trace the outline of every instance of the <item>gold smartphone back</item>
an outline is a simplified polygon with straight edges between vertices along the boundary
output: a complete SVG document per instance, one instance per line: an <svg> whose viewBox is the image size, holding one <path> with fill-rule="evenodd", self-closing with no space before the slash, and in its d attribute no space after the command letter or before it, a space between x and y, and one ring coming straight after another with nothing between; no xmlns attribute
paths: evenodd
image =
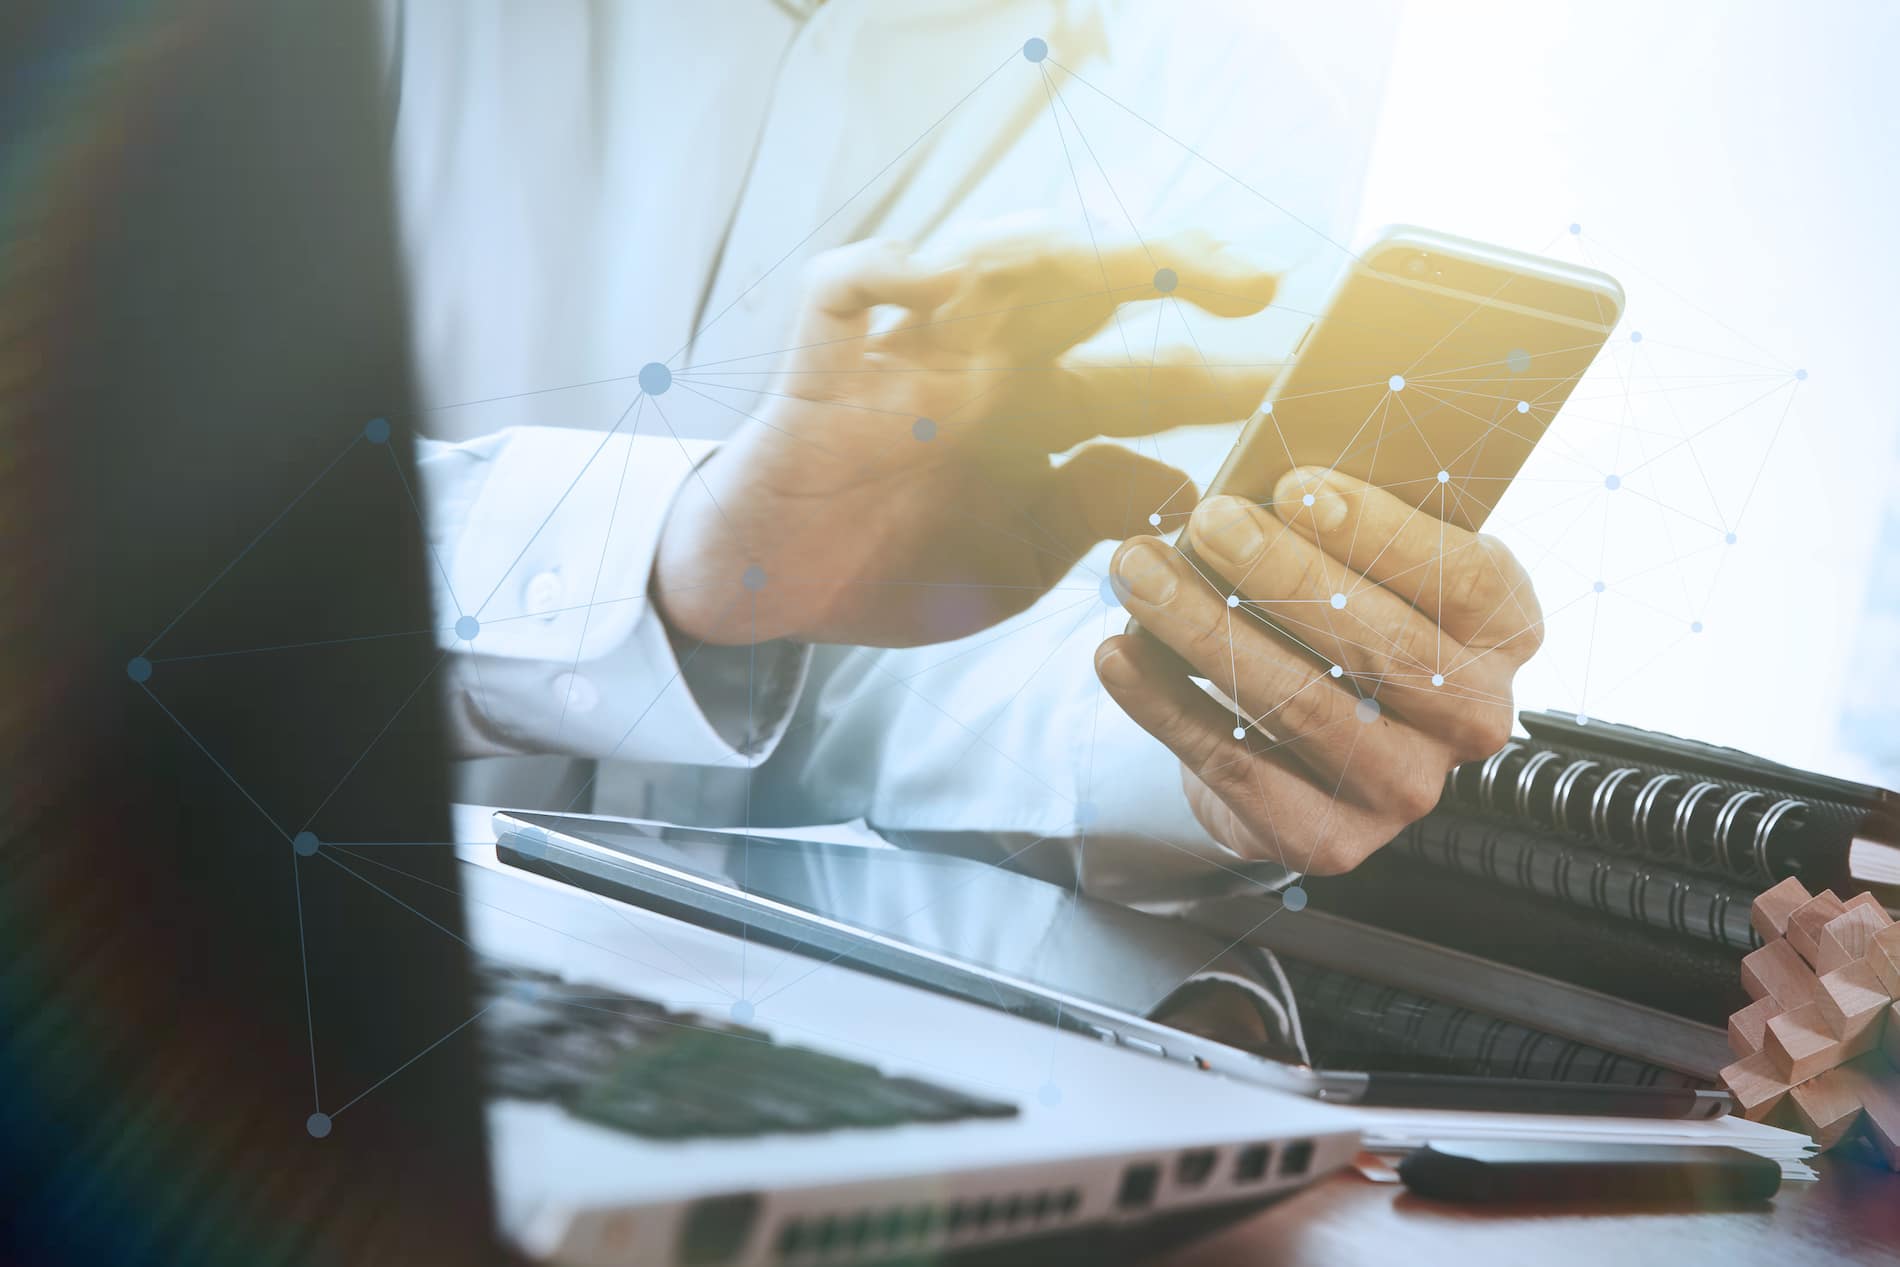
<svg viewBox="0 0 1900 1267"><path fill-rule="evenodd" d="M1333 468L1382 487L1445 521L1473 530L1482 524L1607 338L1621 314L1623 295L1617 281L1601 272L1411 227L1389 229L1353 263L1318 322L1305 335L1292 363L1245 429L1209 489L1265 504L1282 474L1298 465Z"/></svg>

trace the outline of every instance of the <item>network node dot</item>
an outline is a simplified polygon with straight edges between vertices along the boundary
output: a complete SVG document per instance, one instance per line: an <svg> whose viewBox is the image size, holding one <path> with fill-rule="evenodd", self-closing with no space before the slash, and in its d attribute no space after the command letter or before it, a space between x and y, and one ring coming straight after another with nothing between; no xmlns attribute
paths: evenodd
<svg viewBox="0 0 1900 1267"><path fill-rule="evenodd" d="M658 362L647 363L639 372L638 380L642 390L652 396L663 394L669 389L672 382L672 372L665 364Z"/></svg>
<svg viewBox="0 0 1900 1267"><path fill-rule="evenodd" d="M1307 904L1307 895L1302 886L1292 885L1281 892L1282 905L1286 910L1297 912L1305 908Z"/></svg>
<svg viewBox="0 0 1900 1267"><path fill-rule="evenodd" d="M1342 666L1338 665L1332 665L1329 669L1330 676L1337 679L1342 677L1344 671Z"/></svg>
<svg viewBox="0 0 1900 1267"><path fill-rule="evenodd" d="M1506 354L1505 363L1510 372L1520 374L1525 372L1530 368L1531 358L1528 352L1522 349L1513 349Z"/></svg>
<svg viewBox="0 0 1900 1267"><path fill-rule="evenodd" d="M1271 415L1274 411L1274 407L1272 401L1262 402L1257 411L1263 415Z"/></svg>
<svg viewBox="0 0 1900 1267"><path fill-rule="evenodd" d="M1593 591L1599 594L1605 592L1606 588L1605 582L1598 580L1593 583Z"/></svg>
<svg viewBox="0 0 1900 1267"><path fill-rule="evenodd" d="M1355 715L1360 722L1369 724L1378 719L1380 715L1380 706L1376 700L1368 697L1359 699L1354 706Z"/></svg>
<svg viewBox="0 0 1900 1267"><path fill-rule="evenodd" d="M1581 224L1573 221L1568 227L1569 233L1574 236L1581 234Z"/></svg>
<svg viewBox="0 0 1900 1267"><path fill-rule="evenodd" d="M1151 526L1159 527L1161 524L1161 515L1157 512L1149 514L1148 521Z"/></svg>
<svg viewBox="0 0 1900 1267"><path fill-rule="evenodd" d="M1099 586L1100 597L1105 606L1113 608L1123 606L1122 598L1112 574L1103 576Z"/></svg>
<svg viewBox="0 0 1900 1267"><path fill-rule="evenodd" d="M934 439L937 433L937 425L931 418L919 417L913 422L912 431L914 438L921 442L928 442Z"/></svg>
<svg viewBox="0 0 1900 1267"><path fill-rule="evenodd" d="M1630 335L1630 341L1633 343L1640 343L1643 339L1643 335L1641 331L1632 331Z"/></svg>
<svg viewBox="0 0 1900 1267"><path fill-rule="evenodd" d="M320 839L313 833L307 830L298 832L293 838L291 843L294 851L298 856L307 857L315 855L320 849Z"/></svg>
<svg viewBox="0 0 1900 1267"><path fill-rule="evenodd" d="M741 577L743 587L750 591L756 592L765 586L767 578L765 571L761 566L754 564L747 567Z"/></svg>
<svg viewBox="0 0 1900 1267"><path fill-rule="evenodd" d="M474 615L463 615L455 622L455 630L457 637L465 641L473 641L480 632L480 623Z"/></svg>
<svg viewBox="0 0 1900 1267"><path fill-rule="evenodd" d="M1048 1107L1054 1107L1061 1102L1062 1096L1060 1089L1054 1082L1042 1084L1038 1092L1039 1102Z"/></svg>
<svg viewBox="0 0 1900 1267"><path fill-rule="evenodd" d="M1702 621L1698 620L1691 623L1690 630L1694 633L1702 633L1704 626Z"/></svg>
<svg viewBox="0 0 1900 1267"><path fill-rule="evenodd" d="M1241 726L1234 726L1232 733L1234 740L1244 740L1247 732L1245 728Z"/></svg>
<svg viewBox="0 0 1900 1267"><path fill-rule="evenodd" d="M1529 402L1521 400L1516 404L1516 411L1521 414L1527 414L1531 407Z"/></svg>
<svg viewBox="0 0 1900 1267"><path fill-rule="evenodd" d="M390 424L386 418L379 417L369 420L365 425L363 433L368 441L375 444L382 444L388 440L391 430Z"/></svg>
<svg viewBox="0 0 1900 1267"><path fill-rule="evenodd" d="M1044 60L1048 52L1046 41L1038 37L1032 37L1025 41L1022 47L1022 53L1026 60L1032 63L1039 63Z"/></svg>
<svg viewBox="0 0 1900 1267"><path fill-rule="evenodd" d="M742 998L733 1002L728 1009L730 1018L736 1023L742 1025L750 1023L755 1014L754 1005L749 1001Z"/></svg>
<svg viewBox="0 0 1900 1267"><path fill-rule="evenodd" d="M1173 292L1179 282L1176 272L1172 269L1163 267L1157 270L1153 279L1153 284L1156 290L1165 293Z"/></svg>
<svg viewBox="0 0 1900 1267"><path fill-rule="evenodd" d="M1310 507L1315 504L1315 495L1308 493L1302 496L1301 501L1303 506Z"/></svg>
<svg viewBox="0 0 1900 1267"><path fill-rule="evenodd" d="M1331 596L1330 601L1331 606L1336 610L1344 609L1347 603L1347 598L1345 594L1337 592Z"/></svg>
<svg viewBox="0 0 1900 1267"><path fill-rule="evenodd" d="M1442 687L1445 682L1445 678L1443 674L1438 673L1434 673L1431 678L1432 685L1436 687Z"/></svg>
<svg viewBox="0 0 1900 1267"><path fill-rule="evenodd" d="M1578 725L1587 725L1590 719L1586 713L1578 712L1575 718Z"/></svg>
<svg viewBox="0 0 1900 1267"><path fill-rule="evenodd" d="M1073 815L1076 826L1084 828L1093 825L1098 816L1097 808L1093 802L1086 800L1080 800L1075 805Z"/></svg>
<svg viewBox="0 0 1900 1267"><path fill-rule="evenodd" d="M127 664L126 669L128 678L135 683L143 684L151 678L153 671L152 663L144 656L133 657Z"/></svg>
<svg viewBox="0 0 1900 1267"><path fill-rule="evenodd" d="M1444 470L1440 470L1437 474L1437 481L1441 484L1447 484L1451 478L1448 471Z"/></svg>
<svg viewBox="0 0 1900 1267"><path fill-rule="evenodd" d="M1605 477L1604 482L1605 488L1611 491L1615 491L1620 488L1621 481L1619 475L1611 474Z"/></svg>
<svg viewBox="0 0 1900 1267"><path fill-rule="evenodd" d="M306 1129L311 1138L322 1139L330 1134L332 1127L332 1121L329 1116L320 1112L313 1112L306 1120Z"/></svg>
<svg viewBox="0 0 1900 1267"><path fill-rule="evenodd" d="M1405 380L1403 376L1395 374L1390 377L1388 381L1388 386L1390 390L1395 392L1400 391L1405 387Z"/></svg>
<svg viewBox="0 0 1900 1267"><path fill-rule="evenodd" d="M1808 372L1804 369L1798 369L1795 373L1795 378L1801 381L1805 381L1808 376Z"/></svg>
<svg viewBox="0 0 1900 1267"><path fill-rule="evenodd" d="M1226 601L1229 608L1237 608L1240 604L1240 600L1237 594L1229 594Z"/></svg>
<svg viewBox="0 0 1900 1267"><path fill-rule="evenodd" d="M1725 533L1725 543L1729 545L1733 545L1737 543L1737 534L1732 531Z"/></svg>

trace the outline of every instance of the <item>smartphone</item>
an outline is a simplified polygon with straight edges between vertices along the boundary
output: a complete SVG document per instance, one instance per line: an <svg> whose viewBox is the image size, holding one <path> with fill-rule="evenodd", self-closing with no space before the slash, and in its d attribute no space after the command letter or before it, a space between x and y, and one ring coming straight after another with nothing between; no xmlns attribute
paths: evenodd
<svg viewBox="0 0 1900 1267"><path fill-rule="evenodd" d="M1781 1183L1779 1163L1734 1147L1632 1144L1554 1139L1540 1140L1459 1140L1432 1143L1404 1158L1397 1170L1409 1190L1430 1199L1465 1202L1540 1202L1675 1205L1697 1208L1754 1204L1773 1198Z"/></svg>
<svg viewBox="0 0 1900 1267"><path fill-rule="evenodd" d="M1265 505L1282 475L1298 465L1332 468L1377 485L1446 522L1474 530L1484 522L1619 320L1624 298L1618 282L1602 272L1410 226L1389 227L1351 266L1317 321L1300 337L1290 366L1246 425L1208 490Z"/></svg>

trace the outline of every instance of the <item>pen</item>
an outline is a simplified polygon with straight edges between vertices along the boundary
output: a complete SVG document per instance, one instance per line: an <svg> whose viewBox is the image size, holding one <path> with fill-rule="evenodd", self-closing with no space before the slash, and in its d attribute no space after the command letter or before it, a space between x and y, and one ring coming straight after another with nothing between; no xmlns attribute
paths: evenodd
<svg viewBox="0 0 1900 1267"><path fill-rule="evenodd" d="M1365 1107L1432 1109L1487 1112L1686 1119L1710 1119L1727 1114L1731 1103L1728 1093L1687 1088L1632 1086L1555 1081L1393 1072L1322 1072L1321 1101Z"/></svg>

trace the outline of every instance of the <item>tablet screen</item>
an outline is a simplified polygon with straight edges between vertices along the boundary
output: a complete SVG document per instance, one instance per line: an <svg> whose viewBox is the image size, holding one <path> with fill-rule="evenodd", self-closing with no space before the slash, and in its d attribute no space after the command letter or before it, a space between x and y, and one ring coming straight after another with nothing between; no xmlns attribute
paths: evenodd
<svg viewBox="0 0 1900 1267"><path fill-rule="evenodd" d="M1066 996L1134 1016L1146 1015L1186 978L1223 958L1227 942L1177 921L1098 901L997 865L950 855L875 846L794 840L642 822L517 813L497 818L503 860L675 915L763 938L824 960L831 958L1017 1011L1042 1012L1049 996ZM525 823L549 834L546 844L512 826ZM563 840L593 847L577 852L564 847Z"/></svg>

